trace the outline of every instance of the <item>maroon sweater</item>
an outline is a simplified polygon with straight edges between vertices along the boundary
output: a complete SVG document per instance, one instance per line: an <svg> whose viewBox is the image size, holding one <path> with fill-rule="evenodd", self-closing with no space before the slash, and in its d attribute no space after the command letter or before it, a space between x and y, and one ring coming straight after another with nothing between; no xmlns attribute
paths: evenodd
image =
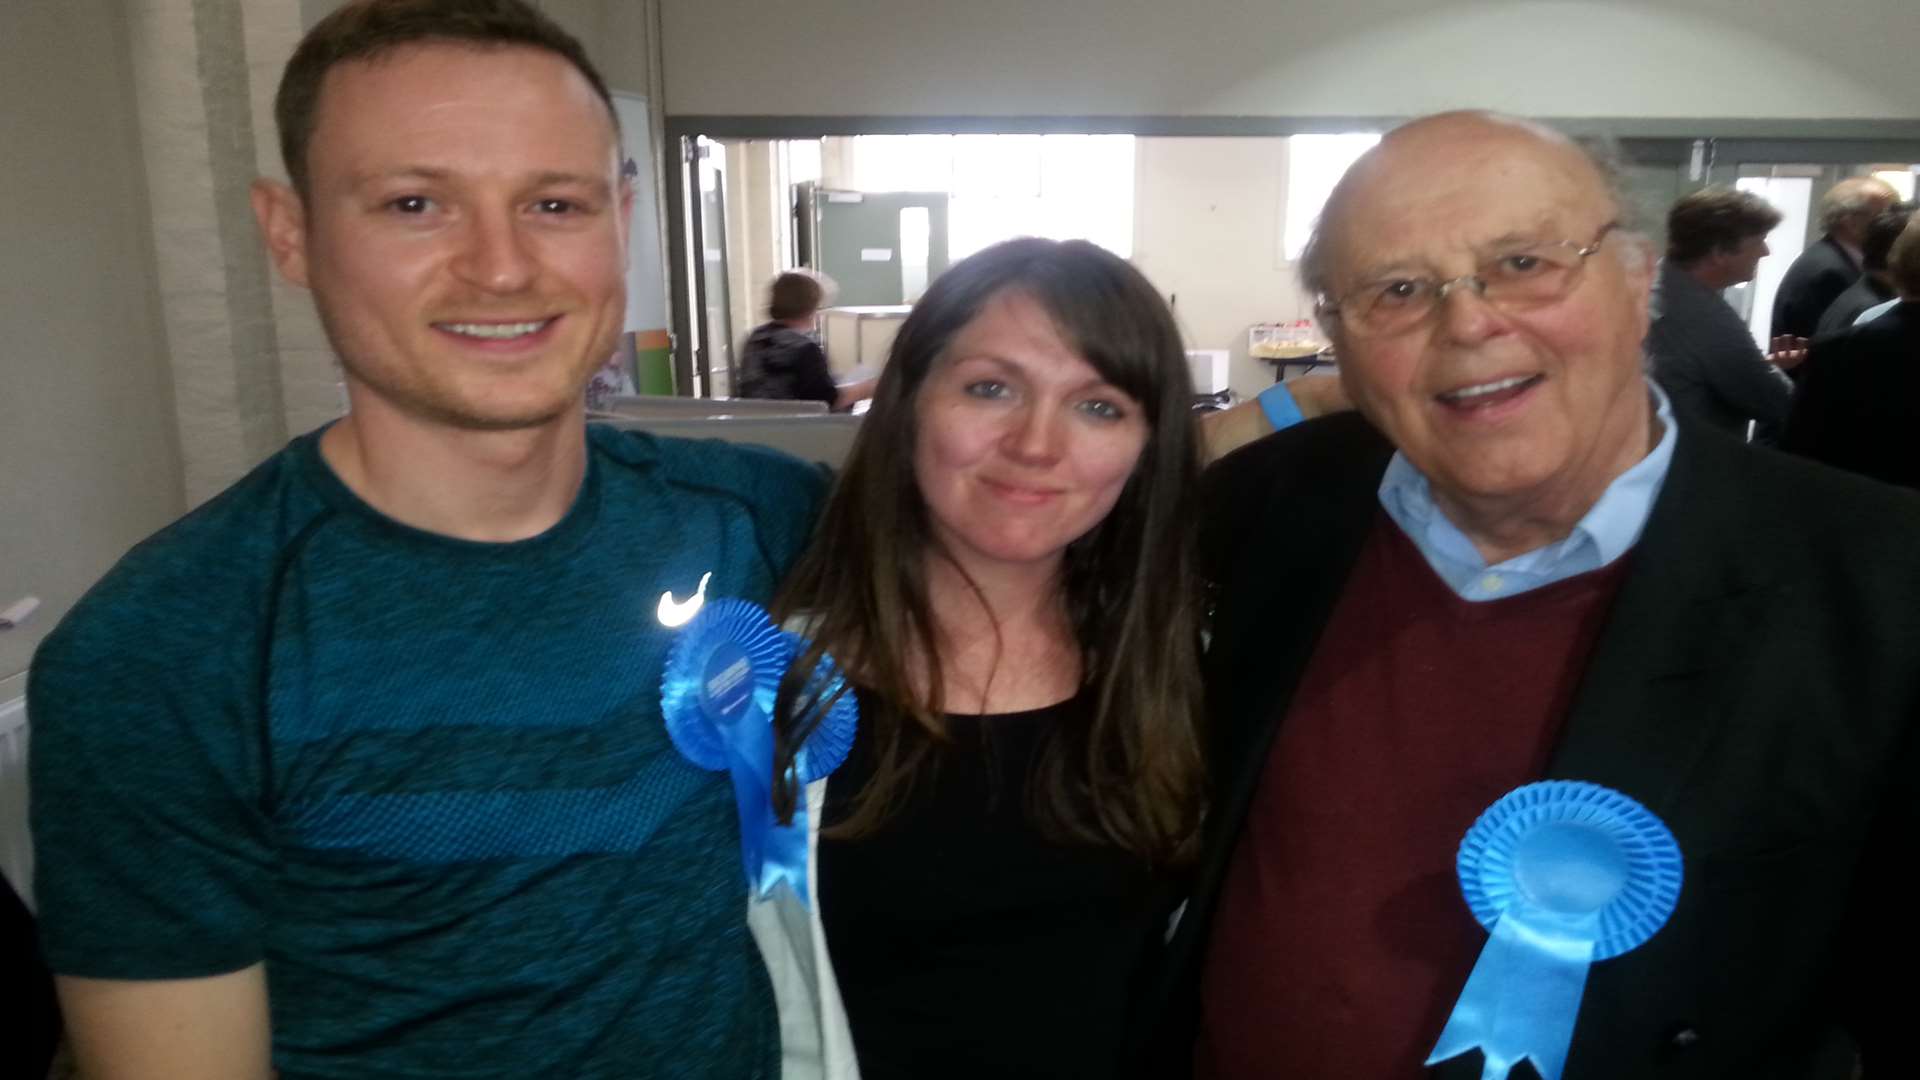
<svg viewBox="0 0 1920 1080"><path fill-rule="evenodd" d="M1512 788L1541 777L1625 562L1510 598L1485 602L1462 601L1434 574L1410 540L1381 513L1278 732L1224 883L1202 979L1202 1032L1195 1054L1200 1078L1311 1077L1417 1078L1486 937L1462 900L1454 867L1458 843L1478 814Z"/></svg>

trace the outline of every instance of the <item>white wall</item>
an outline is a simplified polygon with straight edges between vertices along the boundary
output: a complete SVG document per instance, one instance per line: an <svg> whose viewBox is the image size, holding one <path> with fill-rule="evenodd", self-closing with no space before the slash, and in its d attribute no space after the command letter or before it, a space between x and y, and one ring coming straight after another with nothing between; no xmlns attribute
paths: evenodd
<svg viewBox="0 0 1920 1080"><path fill-rule="evenodd" d="M1466 104L1555 117L1852 118L1910 119L1920 115L1920 80L1913 79L1920 29L1912 0L1750 0L1454 2L1450 0L1270 0L973 0L842 0L781 4L757 0L662 0L666 109L672 115L1400 116Z"/></svg>
<svg viewBox="0 0 1920 1080"><path fill-rule="evenodd" d="M264 54L285 58L295 26L289 17L275 36L263 35L275 12L292 13L287 0L121 0L129 48L133 115L142 141L157 283L170 363L186 493L191 504L205 500L285 443L288 430L275 302L299 312L298 299L279 292L254 231L247 187L272 155L270 130L258 126L266 110L259 96Z"/></svg>
<svg viewBox="0 0 1920 1080"><path fill-rule="evenodd" d="M0 420L0 607L26 592L40 596L45 605L26 627L0 633L0 706L20 692L31 649L64 612L129 546L185 509L166 341L158 308L142 150L136 124L122 5L114 0L0 3L0 103L0 205Z"/></svg>
<svg viewBox="0 0 1920 1080"><path fill-rule="evenodd" d="M33 906L32 868L33 864L31 840L28 822L27 758L29 745L29 734L24 702L19 696L5 693L5 680L0 680L0 872L29 906Z"/></svg>
<svg viewBox="0 0 1920 1080"><path fill-rule="evenodd" d="M1292 264L1282 260L1280 225L1287 178L1285 138L1136 138L1134 264L1166 295L1170 295L1189 348L1230 348L1229 386L1244 396L1254 394L1273 380L1273 367L1248 358L1246 332L1251 323L1311 316Z"/></svg>

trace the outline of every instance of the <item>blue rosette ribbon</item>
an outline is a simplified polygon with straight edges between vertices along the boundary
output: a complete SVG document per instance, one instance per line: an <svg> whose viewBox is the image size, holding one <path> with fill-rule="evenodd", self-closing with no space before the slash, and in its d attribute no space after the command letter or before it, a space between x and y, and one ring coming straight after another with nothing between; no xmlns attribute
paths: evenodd
<svg viewBox="0 0 1920 1080"><path fill-rule="evenodd" d="M1598 784L1549 780L1519 787L1495 802L1468 830L1458 852L1457 871L1468 906L1490 936L1426 1064L1434 1064L1479 1048L1484 1058L1482 1080L1503 1080L1520 1061L1529 1059L1542 1080L1558 1080L1563 1072L1590 965L1640 947L1667 923L1682 887L1682 856L1677 842L1661 819L1633 799Z"/></svg>
<svg viewBox="0 0 1920 1080"><path fill-rule="evenodd" d="M749 887L757 898L767 898L783 880L803 905L807 903L807 816L803 793L790 823L782 826L774 817L771 792L774 751L773 713L781 676L800 654L805 641L775 627L767 613L755 604L735 599L709 600L677 633L662 673L661 709L670 739L684 757L701 768L730 773L739 815L743 863ZM800 786L827 776L844 758L853 741L858 711L854 696L830 658L823 658L807 682L808 694L826 708L817 725L797 754L793 771Z"/></svg>

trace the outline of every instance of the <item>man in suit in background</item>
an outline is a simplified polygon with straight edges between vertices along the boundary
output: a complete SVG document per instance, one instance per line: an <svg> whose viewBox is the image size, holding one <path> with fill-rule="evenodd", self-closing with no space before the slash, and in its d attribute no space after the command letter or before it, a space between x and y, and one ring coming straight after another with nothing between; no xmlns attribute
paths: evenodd
<svg viewBox="0 0 1920 1080"><path fill-rule="evenodd" d="M1722 187L1708 187L1682 197L1668 210L1668 250L1659 267L1650 303L1651 321L1645 349L1653 374L1681 412L1744 439L1750 422L1757 420L1769 439L1776 436L1789 411L1794 384L1784 371L1804 360L1804 340L1789 338L1776 340L1772 354L1762 355L1742 319L1725 300L1721 291L1753 279L1759 261L1769 252L1765 237L1782 220L1779 212L1755 194Z"/></svg>
<svg viewBox="0 0 1920 1080"><path fill-rule="evenodd" d="M1888 258L1895 242L1905 230L1917 207L1912 203L1895 203L1876 216L1870 224L1862 246L1862 273L1857 281L1839 296L1822 315L1816 327L1816 337L1852 327L1866 311L1884 304L1897 296L1888 268Z"/></svg>
<svg viewBox="0 0 1920 1080"><path fill-rule="evenodd" d="M1909 224L1892 248L1887 261L1887 273L1902 302L1872 322L1816 340L1801 393L1791 417L1783 448L1840 468L1920 490L1920 229Z"/></svg>
<svg viewBox="0 0 1920 1080"><path fill-rule="evenodd" d="M1895 189L1875 177L1853 177L1835 184L1820 201L1821 239L1806 249L1790 266L1775 295L1770 336L1812 337L1826 308L1859 277L1861 270L1861 247L1872 218L1899 198Z"/></svg>
<svg viewBox="0 0 1920 1080"><path fill-rule="evenodd" d="M1415 121L1386 136L1337 185L1302 264L1358 412L1304 423L1247 447L1213 467L1202 503L1202 550L1216 605L1206 671L1216 773L1206 841L1190 899L1168 952L1163 1055L1146 1066L1163 1077L1187 1064L1205 1078L1354 1076L1378 1080L1480 1077L1477 1050L1424 1066L1488 937L1464 902L1454 864L1463 834L1492 802L1542 777L1590 781L1629 795L1667 823L1683 855L1685 880L1670 920L1641 947L1591 966L1563 1080L1644 1077L1849 1079L1860 1046L1873 1080L1907 1068L1906 1002L1920 947L1899 880L1920 818L1912 788L1920 701L1920 499L1743 444L1674 414L1641 366L1653 254L1602 168L1562 135L1514 118L1458 112Z"/></svg>

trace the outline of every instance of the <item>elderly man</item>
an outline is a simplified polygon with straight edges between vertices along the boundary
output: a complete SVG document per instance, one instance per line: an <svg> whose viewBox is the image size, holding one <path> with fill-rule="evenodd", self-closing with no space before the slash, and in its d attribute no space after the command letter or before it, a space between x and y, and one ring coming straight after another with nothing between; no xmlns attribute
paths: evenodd
<svg viewBox="0 0 1920 1080"><path fill-rule="evenodd" d="M1421 1077L1488 936L1469 911L1456 876L1456 853L1475 818L1512 789L1546 777L1590 781L1634 798L1672 830L1686 875L1670 920L1640 948L1592 965L1571 1037L1566 1080L1641 1076L1848 1078L1856 1039L1882 1062L1902 1048L1915 931L1892 873L1911 844L1920 640L1920 500L1762 451L1676 417L1640 365L1653 260L1601 170L1573 143L1528 123L1482 114L1443 114L1393 131L1339 182L1305 262L1358 413L1304 424L1250 446L1215 467L1203 511L1216 612L1207 664L1218 767L1208 845L1169 957L1165 1076L1185 1060L1203 1077ZM1438 1076L1479 1077L1479 1053L1446 1051ZM1495 987L1512 1002L1559 985L1508 978Z"/></svg>
<svg viewBox="0 0 1920 1080"><path fill-rule="evenodd" d="M509 1077L771 1077L780 1066L772 988L748 935L734 797L726 777L685 762L667 739L659 702L669 631L651 618L666 592L686 599L709 572L714 592L764 601L803 541L823 485L815 469L779 455L586 427L582 390L621 330L628 202L609 93L577 42L521 0L356 0L315 25L289 62L275 105L290 184L260 181L253 200L269 251L284 277L310 289L346 377L350 414L293 442L221 495L129 553L46 640L31 668L32 806L45 941L82 1075L102 1080Z"/></svg>
<svg viewBox="0 0 1920 1080"><path fill-rule="evenodd" d="M1862 274L1862 248L1871 220L1898 199L1898 194L1889 184L1871 176L1844 179L1829 189L1820 202L1821 239L1806 249L1789 267L1775 295L1770 336L1813 337L1823 312Z"/></svg>
<svg viewBox="0 0 1920 1080"><path fill-rule="evenodd" d="M1862 273L1855 283L1839 295L1821 316L1816 328L1816 337L1844 330L1860 322L1868 311L1882 308L1898 296L1887 264L1894 244L1906 230L1917 206L1910 202L1894 203L1874 217L1863 240L1862 251Z"/></svg>

